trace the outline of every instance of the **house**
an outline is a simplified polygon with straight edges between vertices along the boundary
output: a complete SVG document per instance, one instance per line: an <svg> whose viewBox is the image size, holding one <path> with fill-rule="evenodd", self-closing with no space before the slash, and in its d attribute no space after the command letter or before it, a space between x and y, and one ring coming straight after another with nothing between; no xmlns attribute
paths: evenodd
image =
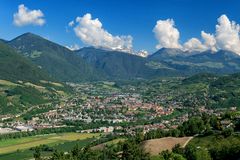
<svg viewBox="0 0 240 160"><path fill-rule="evenodd" d="M108 127L100 127L99 130L100 132L109 133L113 132L114 131L114 127L110 126Z"/></svg>
<svg viewBox="0 0 240 160"><path fill-rule="evenodd" d="M17 126L14 128L18 131L25 132L29 131L33 131L34 130L31 126L27 126L19 125L21 126Z"/></svg>

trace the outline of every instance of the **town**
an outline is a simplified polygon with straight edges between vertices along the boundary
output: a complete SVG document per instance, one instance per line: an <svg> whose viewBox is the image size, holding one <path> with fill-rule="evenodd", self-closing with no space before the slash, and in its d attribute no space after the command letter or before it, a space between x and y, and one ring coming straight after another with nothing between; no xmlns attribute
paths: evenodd
<svg viewBox="0 0 240 160"><path fill-rule="evenodd" d="M123 131L123 133L134 134L135 129L142 129L145 133L151 130L162 129L168 130L177 128L179 125L188 120L188 117L197 114L195 113L206 113L210 115L214 115L219 116L226 111L223 109L209 109L204 106L197 107L197 112L195 108L186 108L181 101L172 101L167 98L171 93L161 94L151 97L151 101L145 99L146 94L145 94L147 87L144 87L144 92L138 87L134 86L124 85L118 88L114 82L96 82L94 83L83 83L79 84L71 83L66 83L72 90L74 94L68 95L60 98L58 102L45 104L41 105L33 106L22 114L12 115L0 115L0 134L4 134L18 132L30 132L36 130L52 128L78 127L77 132L89 133L96 132L104 132L106 133ZM87 127L80 128L78 124L83 124ZM236 110L236 108L232 107L232 111ZM224 123L231 124L231 122L221 122ZM98 124L97 126L91 124Z"/></svg>

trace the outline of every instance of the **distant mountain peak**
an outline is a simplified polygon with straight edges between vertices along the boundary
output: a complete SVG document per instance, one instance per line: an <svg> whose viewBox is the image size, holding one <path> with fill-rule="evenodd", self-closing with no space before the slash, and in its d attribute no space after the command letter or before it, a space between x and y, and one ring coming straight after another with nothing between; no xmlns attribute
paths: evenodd
<svg viewBox="0 0 240 160"><path fill-rule="evenodd" d="M35 37L40 37L40 36L30 32L25 32L27 33L24 33L21 35L15 38L24 37L30 37L28 36Z"/></svg>
<svg viewBox="0 0 240 160"><path fill-rule="evenodd" d="M93 79L97 77L97 71L90 65L85 62L82 58L78 56L72 51L63 46L45 39L40 36L30 33L26 33L8 42L9 45L17 50L19 54L20 54L27 58L37 65L42 67L47 73L56 79L62 81L72 81L76 82Z"/></svg>
<svg viewBox="0 0 240 160"><path fill-rule="evenodd" d="M31 32L27 32L21 35L33 35L37 36L37 35Z"/></svg>
<svg viewBox="0 0 240 160"><path fill-rule="evenodd" d="M27 32L15 38L8 42L10 42L17 41L28 40L30 44L31 42L32 44L32 40L38 41L41 40L48 40L40 36L30 32ZM25 42L27 41L23 41Z"/></svg>
<svg viewBox="0 0 240 160"><path fill-rule="evenodd" d="M160 49L154 53L149 56L150 60L152 58L162 59L168 57L168 58L170 57L174 57L180 55L185 55L186 53L180 49L174 48L162 48Z"/></svg>

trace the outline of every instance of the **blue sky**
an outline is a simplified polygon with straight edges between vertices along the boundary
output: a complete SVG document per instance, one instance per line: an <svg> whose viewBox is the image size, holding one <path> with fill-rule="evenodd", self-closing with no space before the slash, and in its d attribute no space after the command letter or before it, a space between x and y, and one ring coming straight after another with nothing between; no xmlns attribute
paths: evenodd
<svg viewBox="0 0 240 160"><path fill-rule="evenodd" d="M0 0L0 37L9 40L17 36L26 32L33 32L60 44L65 45L70 45L77 44L82 47L87 45L74 33L73 28L68 26L69 22L76 19L77 16L81 17L90 12L92 19L98 18L101 23L103 28L114 36L121 35L130 35L134 38L132 44L134 50L144 49L150 52L156 51L156 46L158 42L154 36L153 29L158 20L165 20L169 18L173 19L176 27L180 33L179 42L183 43L192 37L201 38L201 31L203 30L208 33L214 33L217 20L221 15L226 14L229 19L240 23L240 18L239 14L240 8L240 1L236 0L160 0L100 0L53 0L49 1L37 0ZM13 14L17 12L19 4L24 4L24 6L31 10L40 9L44 16L45 24L41 26L30 25L20 26L13 25Z"/></svg>

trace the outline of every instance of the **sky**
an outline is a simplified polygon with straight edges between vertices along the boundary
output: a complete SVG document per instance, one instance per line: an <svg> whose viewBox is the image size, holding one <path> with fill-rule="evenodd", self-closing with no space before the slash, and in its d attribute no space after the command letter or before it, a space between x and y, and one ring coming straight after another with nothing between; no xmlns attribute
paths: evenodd
<svg viewBox="0 0 240 160"><path fill-rule="evenodd" d="M201 51L210 49L214 51L221 49L226 49L240 53L239 27L240 19L240 0L100 0L19 0L0 0L0 38L10 40L26 32L31 32L62 45L75 49L86 46L93 46L126 51L128 52L144 50L152 53L163 47L172 48L180 48L184 50L188 50Z"/></svg>

